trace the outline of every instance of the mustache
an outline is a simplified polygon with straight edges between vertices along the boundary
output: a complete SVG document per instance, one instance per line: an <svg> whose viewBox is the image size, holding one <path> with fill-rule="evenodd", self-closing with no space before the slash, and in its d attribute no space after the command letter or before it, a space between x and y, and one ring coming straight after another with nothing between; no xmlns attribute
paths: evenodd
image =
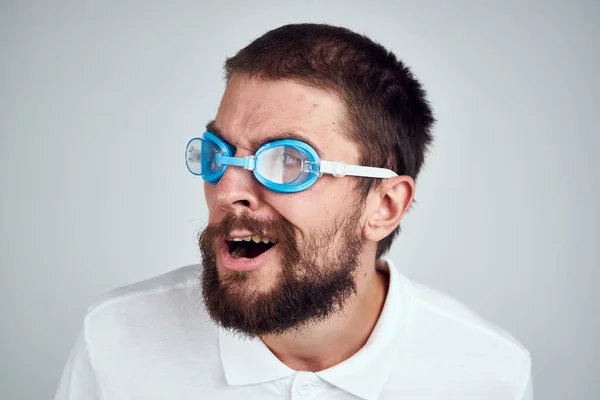
<svg viewBox="0 0 600 400"><path fill-rule="evenodd" d="M295 239L293 224L282 217L267 219L262 219L256 218L246 213L238 215L228 213L220 222L213 224L209 224L201 234L200 241L228 236L232 230L247 230L259 235L273 239L278 242L289 243Z"/></svg>

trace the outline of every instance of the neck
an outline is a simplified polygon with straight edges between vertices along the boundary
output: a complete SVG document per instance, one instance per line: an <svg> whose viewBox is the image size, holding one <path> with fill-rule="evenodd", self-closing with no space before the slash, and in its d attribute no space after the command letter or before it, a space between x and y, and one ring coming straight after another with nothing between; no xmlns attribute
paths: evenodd
<svg viewBox="0 0 600 400"><path fill-rule="evenodd" d="M363 265L357 271L357 292L347 303L341 313L332 316L324 323L310 326L300 331L277 336L265 336L261 338L266 345L284 364L297 371L308 371L317 372L334 366L349 358L364 346L376 324L386 299L389 277L384 273L376 270L374 262L369 265Z"/></svg>

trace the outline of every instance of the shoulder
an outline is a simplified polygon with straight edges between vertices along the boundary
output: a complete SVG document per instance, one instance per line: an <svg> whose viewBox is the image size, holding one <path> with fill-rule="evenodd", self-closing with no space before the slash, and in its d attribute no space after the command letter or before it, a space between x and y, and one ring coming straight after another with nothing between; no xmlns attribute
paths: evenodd
<svg viewBox="0 0 600 400"><path fill-rule="evenodd" d="M126 397L145 398L156 396L158 392L167 394L179 390L191 390L198 385L199 371L211 370L218 365L219 359L217 327L211 321L204 308L201 293L200 266L194 265L181 268L147 280L112 290L98 298L89 309L84 319L82 341L82 346L96 385L106 398L120 398L126 393Z"/></svg>
<svg viewBox="0 0 600 400"><path fill-rule="evenodd" d="M414 317L413 322L417 328L423 328L422 324L444 328L445 335L439 335L450 339L452 334L457 334L459 338L470 338L473 345L479 344L492 349L499 349L515 357L515 361L529 363L530 355L524 346L508 332L480 316L458 300L441 291L414 281L410 281Z"/></svg>
<svg viewBox="0 0 600 400"><path fill-rule="evenodd" d="M198 277L200 266L192 265L177 269L155 277L129 285L114 289L98 297L88 309L85 322L104 319L111 316L117 317L126 315L132 318L132 312L141 313L145 311L152 311L149 316L158 317L161 312L172 311L168 309L174 307L179 308L198 299L200 295L200 285Z"/></svg>
<svg viewBox="0 0 600 400"><path fill-rule="evenodd" d="M156 277L112 290L101 296L90 306L84 320L84 338L93 356L100 357L120 351L124 354L134 352L138 349L141 353L150 349L154 351L166 351L169 344L203 340L203 335L212 333L215 328L208 317L203 306L199 276L200 270L198 264L174 270Z"/></svg>
<svg viewBox="0 0 600 400"><path fill-rule="evenodd" d="M416 379L424 378L448 387L464 389L464 394L471 393L476 394L482 398L511 398L520 399L530 379L531 359L528 350L508 332L481 317L459 301L440 291L419 283L406 279L410 308L406 353L413 362L412 368Z"/></svg>
<svg viewBox="0 0 600 400"><path fill-rule="evenodd" d="M116 307L130 304L140 300L149 299L156 296L167 296L170 294L186 292L198 284L200 269L199 265L191 265L176 269L154 277L128 285L116 288L105 293L98 297L91 305L88 309L87 316L92 315L98 312L106 312Z"/></svg>

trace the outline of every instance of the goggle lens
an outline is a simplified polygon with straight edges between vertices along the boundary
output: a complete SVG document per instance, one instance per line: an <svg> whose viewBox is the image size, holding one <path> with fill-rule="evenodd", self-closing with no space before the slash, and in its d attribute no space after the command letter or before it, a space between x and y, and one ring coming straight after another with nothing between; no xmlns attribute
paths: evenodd
<svg viewBox="0 0 600 400"><path fill-rule="evenodd" d="M215 145L208 141L197 138L189 141L186 151L186 164L191 173L198 175L204 175L213 173L219 170L220 166L216 161L216 155L219 151Z"/></svg>
<svg viewBox="0 0 600 400"><path fill-rule="evenodd" d="M309 159L307 154L297 148L289 146L282 145L269 148L261 152L256 158L256 170L264 179L277 184L298 184L303 182L309 175L306 171L306 163Z"/></svg>

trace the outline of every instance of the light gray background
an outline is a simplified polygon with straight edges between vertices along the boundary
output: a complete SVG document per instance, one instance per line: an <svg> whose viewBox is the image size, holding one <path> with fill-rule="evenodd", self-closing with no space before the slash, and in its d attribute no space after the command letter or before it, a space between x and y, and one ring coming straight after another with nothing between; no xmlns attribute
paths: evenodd
<svg viewBox="0 0 600 400"><path fill-rule="evenodd" d="M437 114L436 143L418 185L417 204L403 222L403 232L390 253L401 270L412 278L445 290L517 337L531 351L537 399L600 399L600 380L598 262L600 141L596 122L599 109L599 3L594 1L530 2L370 1L361 2L310 0L290 2L259 0L175 3L154 1L120 2L2 2L0 9L0 193L0 399L50 399L87 307L101 292L198 261L195 236L207 217L201 181L187 173L182 160L186 141L202 132L204 123L214 115L223 90L222 61L261 33L287 22L310 21L345 25L385 44L409 64L425 85Z"/></svg>

